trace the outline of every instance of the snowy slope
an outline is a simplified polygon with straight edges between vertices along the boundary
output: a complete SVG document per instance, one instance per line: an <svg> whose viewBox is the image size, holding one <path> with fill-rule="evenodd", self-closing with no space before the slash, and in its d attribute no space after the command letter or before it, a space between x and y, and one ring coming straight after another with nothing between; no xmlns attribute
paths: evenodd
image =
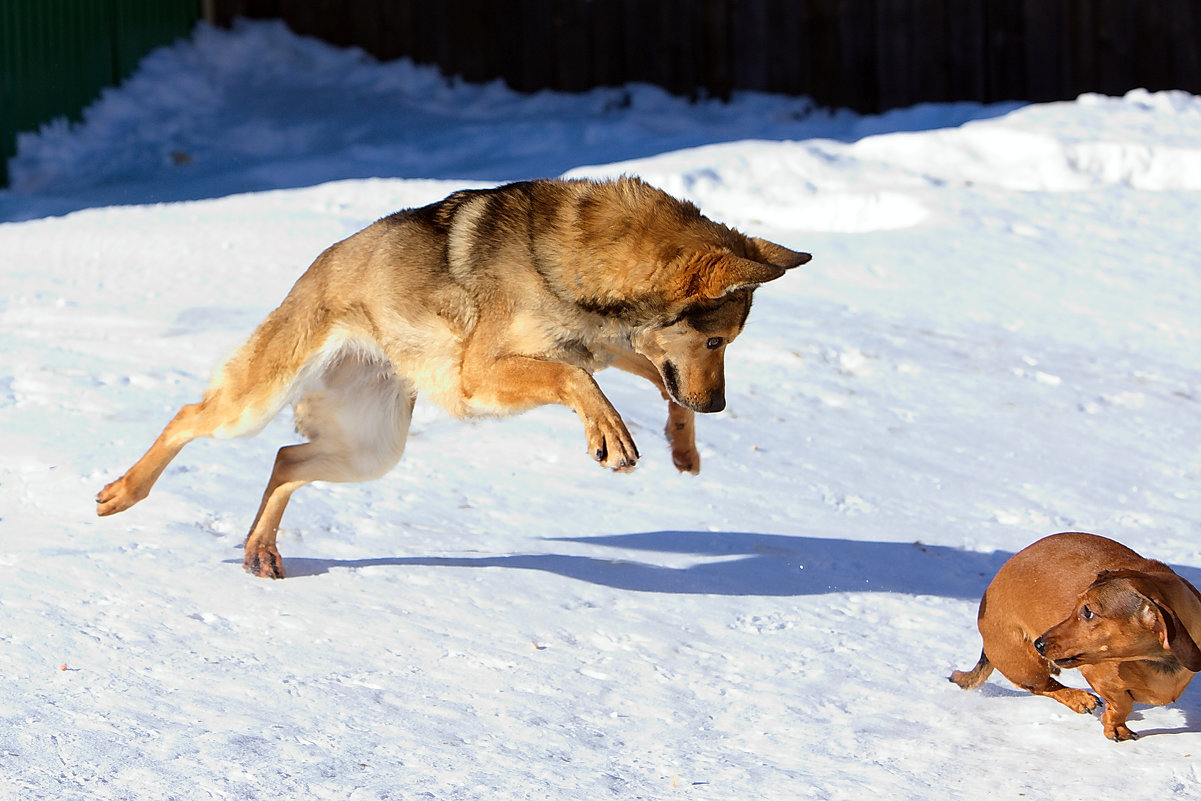
<svg viewBox="0 0 1201 801"><path fill-rule="evenodd" d="M1135 709L1136 743L1107 742L1098 722L993 678L981 691L963 692L944 679L979 655L974 619L979 594L1008 555L1051 532L1080 528L1116 538L1201 584L1201 246L1201 98L1172 92L1029 106L925 106L872 118L813 110L805 100L754 95L694 107L647 87L519 97L500 86L445 85L431 71L332 49L265 23L224 31L200 27L193 40L151 54L136 77L95 104L81 128L53 127L24 140L0 198L0 642L0 798L106 799L665 798L725 799L1200 798L1201 704L1194 686L1173 706ZM295 439L285 414L257 439L190 444L144 503L113 519L94 518L93 493L132 462L324 247L394 209L431 202L460 187L562 172L600 176L632 172L697 203L712 217L814 254L813 263L760 291L745 334L728 351L729 409L698 421L701 475L677 475L661 440L664 410L654 390L623 374L598 377L638 440L644 457L633 475L609 475L590 461L574 414L546 407L513 419L461 423L420 401L408 453L395 471L373 484L306 487L291 503L280 542L290 579L270 583L242 573L240 547L277 447Z"/></svg>

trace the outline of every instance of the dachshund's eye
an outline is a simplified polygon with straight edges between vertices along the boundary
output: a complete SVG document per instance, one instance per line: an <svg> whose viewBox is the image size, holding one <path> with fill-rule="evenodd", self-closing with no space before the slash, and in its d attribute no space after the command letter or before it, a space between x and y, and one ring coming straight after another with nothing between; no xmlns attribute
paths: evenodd
<svg viewBox="0 0 1201 801"><path fill-rule="evenodd" d="M707 340L706 345L707 349L714 350L719 348L725 343L722 337L712 337Z"/></svg>
<svg viewBox="0 0 1201 801"><path fill-rule="evenodd" d="M1081 608L1080 612L1080 616L1083 620L1088 621L1092 620L1095 616L1093 610L1088 606L1086 605Z"/></svg>

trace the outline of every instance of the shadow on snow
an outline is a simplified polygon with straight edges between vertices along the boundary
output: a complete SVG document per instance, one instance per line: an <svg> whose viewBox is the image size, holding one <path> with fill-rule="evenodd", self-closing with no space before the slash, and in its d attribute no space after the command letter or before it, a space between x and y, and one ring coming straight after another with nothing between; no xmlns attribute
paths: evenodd
<svg viewBox="0 0 1201 801"><path fill-rule="evenodd" d="M536 570L618 589L644 592L782 597L844 592L894 592L978 601L994 574L1013 553L1003 551L979 552L917 542L880 542L741 532L664 531L545 539L548 544L562 544L576 553L547 553L480 556L423 556L336 560L297 557L284 559L287 575L295 577L323 574L332 569L389 566L420 566ZM693 556L697 561L686 566L671 566L634 558L637 552ZM1195 585L1201 585L1201 568L1174 566L1175 571ZM593 553L577 553L585 547Z"/></svg>
<svg viewBox="0 0 1201 801"><path fill-rule="evenodd" d="M1010 552L982 553L920 543L877 542L738 532L657 531L606 536L546 539L547 544L564 546L575 553L545 553L471 557L427 556L339 560L285 558L285 570L289 576L317 575L333 569L387 566L422 566L538 570L617 589L661 593L764 596L794 596L843 592L894 592L977 600ZM685 566L668 566L638 559L630 552L689 555L698 561Z"/></svg>

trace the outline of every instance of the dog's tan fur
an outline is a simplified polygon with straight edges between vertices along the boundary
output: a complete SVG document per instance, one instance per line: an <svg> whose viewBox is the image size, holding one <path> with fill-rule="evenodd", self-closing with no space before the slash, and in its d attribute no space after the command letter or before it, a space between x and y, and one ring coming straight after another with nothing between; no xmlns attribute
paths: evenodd
<svg viewBox="0 0 1201 801"><path fill-rule="evenodd" d="M1117 542L1091 534L1072 532L1046 537L1016 554L1002 567L985 592L979 609L978 626L984 642L980 660L972 671L955 671L950 679L966 690L981 685L995 668L1015 684L1035 694L1049 696L1080 713L1096 710L1099 700L1087 691L1065 687L1053 678L1063 668L1077 668L1106 705L1102 720L1105 736L1117 741L1137 738L1125 722L1135 702L1160 706L1175 701L1201 666L1201 593L1164 564L1144 558Z"/></svg>
<svg viewBox="0 0 1201 801"><path fill-rule="evenodd" d="M275 538L286 505L294 490L312 481L359 481L380 477L402 456L415 398L421 392L455 415L513 414L547 403L571 407L582 420L590 452L602 465L620 471L633 469L639 453L622 419L594 381L592 373L611 364L649 379L669 402L667 433L677 469L699 471L692 415L724 409L724 351L744 326L754 289L811 257L710 221L696 209L634 178L611 182L537 181L453 194L437 204L395 213L327 249L217 375L201 401L182 408L138 463L97 495L98 515L118 513L144 498L169 462L193 438L255 435L284 405L294 405L298 429L309 441L281 448L245 545L245 569L266 578L284 576Z"/></svg>

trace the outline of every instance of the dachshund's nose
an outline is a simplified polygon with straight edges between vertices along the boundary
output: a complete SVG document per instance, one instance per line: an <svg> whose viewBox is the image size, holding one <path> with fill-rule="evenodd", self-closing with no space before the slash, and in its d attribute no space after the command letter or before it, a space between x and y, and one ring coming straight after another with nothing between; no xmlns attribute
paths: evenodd
<svg viewBox="0 0 1201 801"><path fill-rule="evenodd" d="M1045 655L1046 641L1041 636L1033 642L1033 646L1037 652L1041 655Z"/></svg>

